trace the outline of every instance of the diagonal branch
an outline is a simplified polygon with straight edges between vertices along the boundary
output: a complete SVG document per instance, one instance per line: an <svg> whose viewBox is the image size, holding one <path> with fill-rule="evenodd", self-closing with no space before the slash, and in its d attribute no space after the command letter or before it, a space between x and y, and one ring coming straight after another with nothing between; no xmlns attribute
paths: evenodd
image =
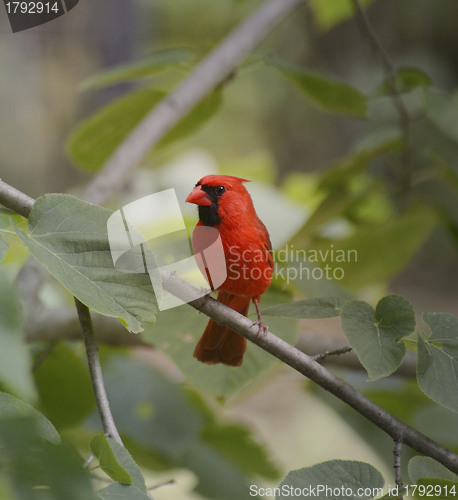
<svg viewBox="0 0 458 500"><path fill-rule="evenodd" d="M258 339L259 328L248 319L227 306L208 296L199 297L200 291L171 273L160 269L164 287L167 291L201 312L215 320L219 324L226 326L235 331L299 372L350 406L382 430L396 441L400 441L418 452L434 459L452 471L458 474L458 455L445 448L395 417L346 382L330 372L310 357L268 331ZM11 209L18 204L16 191L0 180L0 203ZM25 213L29 214L35 200L22 194L18 198L26 202L22 205Z"/></svg>
<svg viewBox="0 0 458 500"><path fill-rule="evenodd" d="M259 329L247 318L209 296L188 301L198 295L199 291L170 272L161 269L163 285L166 290L214 320L219 324L226 326L235 331L299 372L347 404L397 441L402 439L403 443L415 450L438 461L451 470L458 473L458 456L414 429L392 415L346 382L330 372L310 357L268 331L258 339Z"/></svg>
<svg viewBox="0 0 458 500"><path fill-rule="evenodd" d="M173 92L154 108L118 148L99 173L87 187L83 195L83 199L92 203L103 205L112 197L121 190L133 170L153 147L212 90L217 86L231 73L244 57L254 48L290 13L304 4L304 0L267 0L264 4L220 43Z"/></svg>

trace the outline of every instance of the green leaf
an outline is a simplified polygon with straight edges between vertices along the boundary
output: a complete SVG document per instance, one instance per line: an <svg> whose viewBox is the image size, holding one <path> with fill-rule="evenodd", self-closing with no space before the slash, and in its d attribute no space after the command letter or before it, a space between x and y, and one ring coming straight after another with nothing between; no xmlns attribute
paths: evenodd
<svg viewBox="0 0 458 500"><path fill-rule="evenodd" d="M427 117L447 136L454 141L458 143L458 92L456 92L450 96L436 90L430 90L426 92L426 107L425 109Z"/></svg>
<svg viewBox="0 0 458 500"><path fill-rule="evenodd" d="M223 93L221 89L217 89L212 92L206 97L168 133L164 137L159 143L156 148L156 150L169 146L175 142L183 139L198 130L202 125L216 114L222 106L223 102Z"/></svg>
<svg viewBox="0 0 458 500"><path fill-rule="evenodd" d="M455 498L458 491L458 476L450 471L441 464L431 458L416 456L409 461L408 468L409 474L411 481L419 486L426 487L425 492L430 491L435 498ZM417 488L417 496L425 496L420 493Z"/></svg>
<svg viewBox="0 0 458 500"><path fill-rule="evenodd" d="M0 381L11 391L22 398L30 401L36 397L36 394L31 373L30 358L23 337L21 325L21 308L15 287L10 281L4 269L0 269Z"/></svg>
<svg viewBox="0 0 458 500"><path fill-rule="evenodd" d="M180 66L190 61L194 56L193 50L185 49L166 49L155 53L150 57L136 62L132 64L120 65L99 73L83 82L81 86L81 90L91 90L112 85L135 80L150 76L174 66Z"/></svg>
<svg viewBox="0 0 458 500"><path fill-rule="evenodd" d="M398 295L389 295L380 300L375 310L366 302L354 300L344 305L341 311L341 321L342 327L351 347L353 347L361 362L368 372L370 380L375 380L390 375L399 367L406 352L405 344L400 340L414 331L416 323L414 310L410 302Z"/></svg>
<svg viewBox="0 0 458 500"><path fill-rule="evenodd" d="M215 449L234 464L242 472L247 476L256 475L265 477L274 480L279 479L279 471L268 458L265 450L258 444L253 439L250 433L242 427L237 425L223 425L212 422L211 424L207 424L202 433L202 439L208 445Z"/></svg>
<svg viewBox="0 0 458 500"><path fill-rule="evenodd" d="M417 480L417 486L426 488L423 490L426 494L430 492L435 498L441 498L452 499L456 497L458 490L458 482L439 478L424 477ZM423 497L421 489L419 492L417 489L417 496Z"/></svg>
<svg viewBox="0 0 458 500"><path fill-rule="evenodd" d="M262 311L262 315L271 316L275 316L287 318L304 319L322 319L336 317L340 315L341 308L346 302L346 300L336 297L323 297L319 298L304 300L283 304L279 304L266 309Z"/></svg>
<svg viewBox="0 0 458 500"><path fill-rule="evenodd" d="M435 478L458 482L458 476L450 471L441 464L431 458L416 456L409 461L408 470L410 478L413 483L417 483L422 478Z"/></svg>
<svg viewBox="0 0 458 500"><path fill-rule="evenodd" d="M407 67L398 69L396 77L396 81L398 88L400 92L408 92L416 88L421 87L428 87L432 84L430 76L421 70L417 68L412 68Z"/></svg>
<svg viewBox="0 0 458 500"><path fill-rule="evenodd" d="M366 96L358 90L346 83L320 73L313 71L304 68L283 63L273 63L287 78L291 79L308 98L316 105L320 108L329 112L363 118L367 116L368 104Z"/></svg>
<svg viewBox="0 0 458 500"><path fill-rule="evenodd" d="M16 493L14 498L32 500L83 500L98 500L97 496L93 490L89 470L83 466L83 461L80 455L72 446L65 442L57 445L44 440L40 434L38 420L32 416L9 418L2 419L0 427L0 445L2 449L2 465L7 463L8 478Z"/></svg>
<svg viewBox="0 0 458 500"><path fill-rule="evenodd" d="M402 270L410 261L430 233L437 219L434 213L429 209L419 206L414 206L399 217L394 218L387 223L376 225L366 225L359 227L355 234L346 239L334 243L334 251L341 250L348 256L350 251L356 252L357 258L350 258L341 263L334 262L328 262L331 268L340 267L344 270L344 275L340 283L353 290L372 284L381 284ZM313 246L317 251L329 248L329 242L322 242L316 241Z"/></svg>
<svg viewBox="0 0 458 500"><path fill-rule="evenodd" d="M40 398L39 408L53 423L59 429L75 426L89 416L95 407L95 402L92 385L86 363L81 360L69 346L59 343L34 373L35 381Z"/></svg>
<svg viewBox="0 0 458 500"><path fill-rule="evenodd" d="M104 500L150 500L146 492L141 491L141 490L134 486L123 485L119 483L115 483L108 486L102 489L97 492L100 498Z"/></svg>
<svg viewBox="0 0 458 500"><path fill-rule="evenodd" d="M271 479L279 479L279 471L268 457L265 449L258 443L253 438L250 432L245 428L239 425L221 423L217 419L209 405L200 393L190 388L186 388L186 394L187 398L203 417L206 422L201 435L203 441L207 444L215 449L234 464L241 472L248 476L256 475L265 477Z"/></svg>
<svg viewBox="0 0 458 500"><path fill-rule="evenodd" d="M253 497L250 492L249 485L252 481L248 482L246 478L234 465L223 458L222 456L209 446L201 442L196 442L194 446L184 455L181 466L189 469L195 473L200 480L194 491L205 498L223 500L249 500Z"/></svg>
<svg viewBox="0 0 458 500"><path fill-rule="evenodd" d="M0 208L0 232L3 232L11 234L16 234L11 224L12 220L16 226L25 227L27 222L25 218L9 210Z"/></svg>
<svg viewBox="0 0 458 500"><path fill-rule="evenodd" d="M327 279L325 274L321 275L321 268L310 262L305 262L301 263L288 263L288 267L292 267L298 270L297 276L292 282L304 295L310 299L324 297L334 297L344 302L354 299L355 295L342 286L335 280L331 279ZM277 269L281 270L281 266ZM314 272L316 268L318 271Z"/></svg>
<svg viewBox="0 0 458 500"><path fill-rule="evenodd" d="M309 467L289 472L279 487L282 493L293 491L297 488L305 492L298 495L294 494L294 498L302 500L309 500L310 496L324 497L326 493L326 498L354 500L371 499L383 492L384 480L379 471L369 464L356 461L333 460ZM313 488L315 495L309 495ZM276 499L282 498L286 495L279 495ZM328 494L325 488L332 489ZM378 494L374 489L379 488ZM323 488L322 492L316 488Z"/></svg>
<svg viewBox="0 0 458 500"><path fill-rule="evenodd" d="M34 420L35 422L37 434L48 441L56 445L60 444L61 440L59 435L55 428L50 421L33 407L9 394L0 392L0 421L5 418L12 419L16 419L29 418Z"/></svg>
<svg viewBox="0 0 458 500"><path fill-rule="evenodd" d="M17 233L35 258L46 267L48 271L82 302L95 311L103 315L119 318L129 330L135 333L142 331L142 322L154 323L157 306L156 300L149 275L119 272L114 267L107 235L107 221L112 212L106 209L82 201L70 195L50 194L39 198L35 203L29 218L28 235L18 228Z"/></svg>
<svg viewBox="0 0 458 500"><path fill-rule="evenodd" d="M119 145L126 139L129 134L136 126L165 96L165 92L147 88L129 94L107 105L83 122L74 130L67 143L67 152L71 159L82 168L91 172L99 170L111 156Z"/></svg>
<svg viewBox="0 0 458 500"><path fill-rule="evenodd" d="M312 10L317 24L323 30L328 30L343 21L355 15L351 0L310 0L310 6ZM366 6L372 4L375 0L361 0L361 5Z"/></svg>
<svg viewBox="0 0 458 500"><path fill-rule="evenodd" d="M371 161L384 154L398 151L402 145L402 132L397 128L392 127L390 128L385 128L374 131L364 136L359 144L356 152L339 160L326 170L320 182L320 189L329 191L331 196L335 196L341 192L343 186L350 187L356 177L363 173L369 166Z"/></svg>
<svg viewBox="0 0 458 500"><path fill-rule="evenodd" d="M7 243L2 239L1 234L0 236L0 262L3 260L7 253L9 247Z"/></svg>
<svg viewBox="0 0 458 500"><path fill-rule="evenodd" d="M197 491L210 498L221 498L222 500L249 499L249 489L244 471L230 461L228 449L222 453L210 443L202 442L202 433L204 429L204 418L194 405L190 404L180 385L168 381L150 368L124 358L117 357L111 359L109 364L105 367L104 375L108 397L115 421L121 434L145 448L162 455L174 467L187 468L196 474L199 480ZM89 425L99 425L95 415ZM129 491L125 486L122 490L118 484L116 492ZM130 474L136 485L133 473L122 464ZM110 492L116 489L111 485Z"/></svg>
<svg viewBox="0 0 458 500"><path fill-rule="evenodd" d="M430 327L432 332L430 336L426 338L422 335L418 335L418 355L417 376L420 387L426 395L434 401L458 413L458 318L450 314L442 313L423 313L423 319Z"/></svg>
<svg viewBox="0 0 458 500"><path fill-rule="evenodd" d="M83 169L93 172L99 170L112 155L117 148L156 105L168 95L162 91L146 88L131 93L107 105L77 127L68 140L67 149L69 156ZM217 112L222 103L222 90L216 90L210 94L202 101L161 140L156 149L167 146L176 141L181 139L195 131Z"/></svg>
<svg viewBox="0 0 458 500"><path fill-rule="evenodd" d="M110 477L114 480L124 484L132 485L132 479L128 472L121 466L120 461L125 461L125 454L128 454L125 448L121 448L121 453L119 453L119 459L115 454L110 442L102 432L93 437L90 443L90 448L93 455L98 459L101 469ZM130 454L129 457L131 459Z"/></svg>
<svg viewBox="0 0 458 500"><path fill-rule="evenodd" d="M146 341L154 345L166 354L170 356L183 374L185 378L212 395L226 398L256 378L262 373L276 363L276 359L268 353L249 342L242 366L236 369L222 365L208 365L198 362L193 356L194 349L209 320L206 316L201 315L186 304L173 309L162 311L158 315L156 324L152 327L145 326L145 331L141 337ZM266 322L272 331L289 343L294 343L296 335L296 326L294 321L286 319L272 317ZM271 287L262 297L262 304L268 306L291 300L290 293L277 291ZM252 307L250 316L255 314Z"/></svg>

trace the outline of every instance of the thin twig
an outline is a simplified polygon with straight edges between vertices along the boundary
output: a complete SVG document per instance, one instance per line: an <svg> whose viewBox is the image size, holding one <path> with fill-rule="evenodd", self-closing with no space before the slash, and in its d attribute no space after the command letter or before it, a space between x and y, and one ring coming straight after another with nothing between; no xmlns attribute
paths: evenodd
<svg viewBox="0 0 458 500"><path fill-rule="evenodd" d="M98 353L98 347L95 338L90 312L88 307L75 298L76 307L84 338L86 348L86 352L93 389L104 432L107 436L112 438L122 445L122 441L115 424L110 408L104 384L103 379L100 361Z"/></svg>
<svg viewBox="0 0 458 500"><path fill-rule="evenodd" d="M201 298L198 290L168 271L161 269L161 275L164 287L167 291L213 319L219 324L228 327L246 338L302 374L350 406L390 436L396 441L402 440L402 442L421 454L431 457L453 472L458 473L458 455L452 452L414 429L395 417L343 380L338 377L316 362L310 357L268 331L258 339L259 330L250 319L243 316L222 303L208 296ZM90 345L91 349L97 349L91 330L88 326L90 319L89 311L82 303L78 310L82 312L82 324L92 338ZM0 182L0 201L10 208L14 201L10 199L15 194ZM98 387L104 391L103 381L101 377L100 363L98 363ZM97 352L94 353L98 361Z"/></svg>
<svg viewBox="0 0 458 500"><path fill-rule="evenodd" d="M150 491L163 487L163 486L172 485L176 484L176 481L174 479L170 479L172 480L169 480L151 487L147 487L147 490Z"/></svg>
<svg viewBox="0 0 458 500"><path fill-rule="evenodd" d="M402 477L401 465L402 451L402 439L396 439L395 442L394 451L393 449L394 459L395 481L396 482L397 490L400 493L399 500L403 500L403 495L401 494L403 486Z"/></svg>
<svg viewBox="0 0 458 500"><path fill-rule="evenodd" d="M322 364L328 357L333 356L338 356L349 352L353 350L350 346L346 346L337 350L329 351L312 356L312 359L316 362Z"/></svg>
<svg viewBox="0 0 458 500"><path fill-rule="evenodd" d="M398 89L396 79L396 70L388 54L380 41L371 24L366 13L359 0L352 0L356 16L356 20L361 32L372 48L375 54L379 57L384 69L389 90L393 98L394 103L400 118L400 122L404 138L404 164L405 168L404 185L405 190L410 189L412 178L413 169L412 158L411 135L411 118L408 110Z"/></svg>
<svg viewBox="0 0 458 500"><path fill-rule="evenodd" d="M194 70L174 91L153 109L118 148L99 173L88 186L82 198L93 203L103 205L113 196L120 191L131 174L148 152L185 116L207 95L230 75L245 56L263 40L289 13L305 4L304 0L267 0L264 4L221 42Z"/></svg>

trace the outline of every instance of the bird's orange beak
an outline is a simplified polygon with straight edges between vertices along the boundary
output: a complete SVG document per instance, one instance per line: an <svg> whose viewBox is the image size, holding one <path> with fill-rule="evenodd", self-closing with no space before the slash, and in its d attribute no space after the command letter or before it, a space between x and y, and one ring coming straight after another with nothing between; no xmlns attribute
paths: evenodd
<svg viewBox="0 0 458 500"><path fill-rule="evenodd" d="M208 195L203 190L201 186L199 185L194 188L194 189L189 195L186 200L186 202L191 203L198 205L205 206L211 206L212 202Z"/></svg>

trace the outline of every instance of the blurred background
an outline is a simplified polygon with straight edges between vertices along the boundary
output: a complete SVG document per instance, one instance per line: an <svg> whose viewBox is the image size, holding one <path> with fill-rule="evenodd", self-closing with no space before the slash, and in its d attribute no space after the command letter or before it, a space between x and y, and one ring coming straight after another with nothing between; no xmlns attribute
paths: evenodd
<svg viewBox="0 0 458 500"><path fill-rule="evenodd" d="M395 69L409 69L395 81L409 116L408 134L387 84L383 65L353 17L350 1L313 0L282 23L211 97L190 129L151 152L110 207L114 208L172 185L183 200L202 175L219 172L251 179L248 187L259 214L269 230L276 250L288 244L300 249L356 249L359 261L339 264L346 272L343 280L276 280L264 305L326 295L361 298L375 305L384 294L401 294L414 304L420 326L423 311L458 313L458 71L457 3L451 0L383 0L368 2L367 15ZM233 482L276 486L288 471L335 458L361 460L373 464L393 484L391 443L380 431L297 374L266 357L259 361L252 345L246 363L259 362L262 368L240 374L196 365L191 355L194 344L206 322L188 310L172 315L159 312L157 325L147 327L138 347L102 346L114 411L132 453L147 475L148 486L173 479L175 483L154 490L154 499L246 498L246 490L232 491ZM150 106L175 87L218 42L261 3L253 0L81 0L75 9L53 22L12 35L4 8L0 8L0 178L35 198L54 191L79 195L105 159L103 150L95 160L105 136L88 142L91 116L128 95L150 89L132 108ZM88 454L86 441L97 428L93 405L83 402L88 390L81 344L61 341L37 369L38 407L83 455ZM457 452L458 417L428 400L416 385L414 364L386 380L368 383L366 374L345 362L328 366L398 416ZM298 79L282 69L285 63L351 85L367 98L367 112L335 110ZM293 321L275 318L266 322L291 342L299 342L306 352L345 341L338 319ZM66 389L62 381L60 400L45 388L64 369L80 397L66 403L79 418L62 417ZM46 307L69 307L72 299L50 278L39 293ZM5 260L13 278L28 256L14 235L4 235L11 248ZM145 64L151 68L138 77L110 77L112 68ZM140 408L129 422L126 400ZM190 440L188 421L197 420L189 449L182 444ZM195 209L187 207L185 215L190 224L196 221ZM150 382L141 394L132 390L150 377ZM167 404L157 395L176 392ZM153 401L152 417L141 401ZM221 464L211 453L225 457Z"/></svg>

